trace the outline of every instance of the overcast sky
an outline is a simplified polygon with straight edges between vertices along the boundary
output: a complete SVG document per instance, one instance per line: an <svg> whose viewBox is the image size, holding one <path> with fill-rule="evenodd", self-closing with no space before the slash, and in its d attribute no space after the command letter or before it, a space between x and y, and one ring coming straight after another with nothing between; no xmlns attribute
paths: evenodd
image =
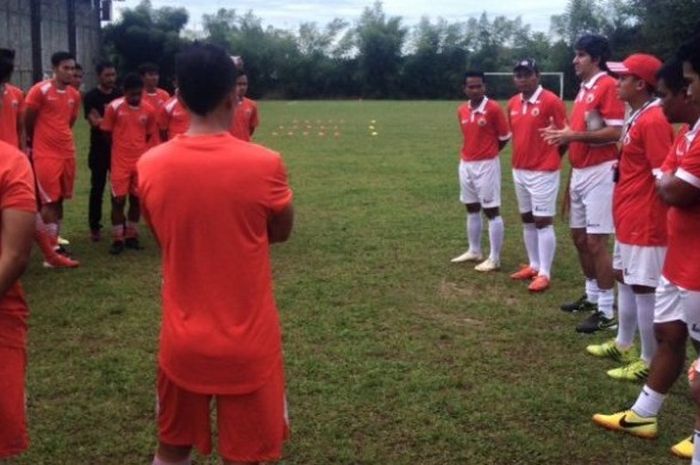
<svg viewBox="0 0 700 465"><path fill-rule="evenodd" d="M313 21L323 25L337 16L350 22L357 19L366 6L372 5L373 0L323 0L289 1L272 0L260 1L244 0L240 1L224 0L151 0L155 9L162 6L185 7L190 15L189 29L199 29L201 25L201 18L203 14L216 12L220 8L232 8L241 13L251 10L267 24L284 29L296 29L299 23ZM490 17L502 15L512 18L519 16L535 30L548 32L551 15L563 13L567 0L522 0L516 2L473 0L439 0L432 2L424 0L383 0L384 11L390 16L402 16L406 24L415 24L422 16L426 15L433 19L441 16L451 22L464 21L471 17L478 17L485 9ZM117 18L121 8L138 6L139 0L127 0L113 3Z"/></svg>

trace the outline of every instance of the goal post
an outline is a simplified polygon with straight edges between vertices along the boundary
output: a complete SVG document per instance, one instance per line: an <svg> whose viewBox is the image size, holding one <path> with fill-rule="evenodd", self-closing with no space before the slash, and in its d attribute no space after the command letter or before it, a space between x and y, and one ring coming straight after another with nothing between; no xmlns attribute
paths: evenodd
<svg viewBox="0 0 700 465"><path fill-rule="evenodd" d="M558 92L559 96L563 101L564 97L564 72L539 72L540 76L554 76L558 82L559 86L559 90ZM508 76L512 78L513 74L512 72L485 72L484 75L487 76Z"/></svg>

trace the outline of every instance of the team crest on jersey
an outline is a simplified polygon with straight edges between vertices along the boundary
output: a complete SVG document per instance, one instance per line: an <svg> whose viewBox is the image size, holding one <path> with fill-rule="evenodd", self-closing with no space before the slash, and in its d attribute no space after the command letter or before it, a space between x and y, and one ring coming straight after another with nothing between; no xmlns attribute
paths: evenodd
<svg viewBox="0 0 700 465"><path fill-rule="evenodd" d="M477 120L478 127L485 127L487 123L486 119L482 117Z"/></svg>
<svg viewBox="0 0 700 465"><path fill-rule="evenodd" d="M594 101L595 97L595 95L591 93L592 94L588 94L585 100L587 101L585 102L589 104L592 103Z"/></svg>
<svg viewBox="0 0 700 465"><path fill-rule="evenodd" d="M536 107L532 109L531 114L534 118L535 117L539 116L540 112L540 109Z"/></svg>

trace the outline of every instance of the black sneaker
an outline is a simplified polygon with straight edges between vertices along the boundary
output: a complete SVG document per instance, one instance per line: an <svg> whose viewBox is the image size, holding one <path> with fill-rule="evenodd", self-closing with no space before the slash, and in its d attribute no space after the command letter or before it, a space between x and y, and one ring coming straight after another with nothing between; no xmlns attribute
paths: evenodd
<svg viewBox="0 0 700 465"><path fill-rule="evenodd" d="M603 313L599 311L596 311L576 326L576 332L589 334L597 331L606 329L611 330L616 330L618 326L617 320L613 315L613 318L606 318Z"/></svg>
<svg viewBox="0 0 700 465"><path fill-rule="evenodd" d="M114 241L111 246L109 250L109 253L113 255L117 255L121 254L124 250L125 246L124 241Z"/></svg>
<svg viewBox="0 0 700 465"><path fill-rule="evenodd" d="M562 304L560 307L561 310L569 313L573 313L591 311L597 311L597 304L588 301L586 295L584 295L575 301Z"/></svg>
<svg viewBox="0 0 700 465"><path fill-rule="evenodd" d="M129 249L136 250L143 250L143 246L140 245L138 238L133 237L135 238L126 238L125 243L125 247Z"/></svg>

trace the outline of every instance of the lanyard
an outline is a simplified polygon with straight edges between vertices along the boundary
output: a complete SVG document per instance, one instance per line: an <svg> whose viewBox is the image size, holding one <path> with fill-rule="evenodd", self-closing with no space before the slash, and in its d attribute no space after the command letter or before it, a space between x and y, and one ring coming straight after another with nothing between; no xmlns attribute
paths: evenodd
<svg viewBox="0 0 700 465"><path fill-rule="evenodd" d="M634 113L631 116L628 121L624 124L620 140L624 143L625 139L634 125L642 114L644 112L659 100L655 98L651 98L639 109Z"/></svg>

